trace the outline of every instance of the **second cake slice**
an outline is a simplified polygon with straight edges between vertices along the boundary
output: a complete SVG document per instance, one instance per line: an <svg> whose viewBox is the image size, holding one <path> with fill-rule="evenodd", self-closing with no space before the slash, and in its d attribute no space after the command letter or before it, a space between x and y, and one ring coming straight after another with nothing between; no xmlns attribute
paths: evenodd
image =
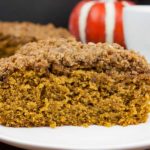
<svg viewBox="0 0 150 150"><path fill-rule="evenodd" d="M66 38L71 37L71 35L66 29L62 28L57 28L51 24L44 25L36 24L28 22L0 22L0 57L4 57L9 56L14 54L18 48L19 48L23 45L29 42L37 41L42 39L53 38Z"/></svg>

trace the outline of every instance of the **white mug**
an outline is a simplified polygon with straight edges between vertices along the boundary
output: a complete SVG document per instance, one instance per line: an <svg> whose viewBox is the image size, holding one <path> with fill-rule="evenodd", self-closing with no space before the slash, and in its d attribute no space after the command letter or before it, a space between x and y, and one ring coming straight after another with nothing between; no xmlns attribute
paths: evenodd
<svg viewBox="0 0 150 150"><path fill-rule="evenodd" d="M150 6L142 6L138 5L136 6L130 6L125 8L124 10L123 17L124 23L124 27L125 41L128 49L130 49L137 50L140 54L145 56L150 63Z"/></svg>

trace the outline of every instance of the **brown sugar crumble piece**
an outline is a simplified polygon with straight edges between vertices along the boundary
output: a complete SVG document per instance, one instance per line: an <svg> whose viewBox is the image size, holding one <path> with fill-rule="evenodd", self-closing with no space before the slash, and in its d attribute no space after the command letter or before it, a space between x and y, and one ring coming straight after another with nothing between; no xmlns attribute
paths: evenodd
<svg viewBox="0 0 150 150"><path fill-rule="evenodd" d="M0 22L0 58L2 57L6 57L14 54L17 50L19 48L25 44L29 42L31 42L49 38L65 38L72 37L70 33L66 29L62 28L57 28L52 24L43 25L29 22Z"/></svg>
<svg viewBox="0 0 150 150"><path fill-rule="evenodd" d="M49 39L31 43L24 46L14 55L8 58L1 58L0 63L0 124L5 126L16 127L33 127L48 126L53 127L67 125L79 126L98 125L110 126L115 125L123 125L121 126L134 125L146 122L148 118L150 97L150 67L145 58L132 51L124 50L119 46L115 44L112 45L99 43L97 44L90 43L86 45L71 39Z"/></svg>

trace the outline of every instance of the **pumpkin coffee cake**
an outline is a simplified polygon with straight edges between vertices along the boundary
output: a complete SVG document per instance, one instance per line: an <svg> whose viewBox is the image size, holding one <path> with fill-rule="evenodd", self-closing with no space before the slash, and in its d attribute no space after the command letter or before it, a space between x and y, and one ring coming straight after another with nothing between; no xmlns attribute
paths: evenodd
<svg viewBox="0 0 150 150"><path fill-rule="evenodd" d="M148 117L150 96L150 67L144 58L138 54L132 51L125 50L121 47L115 44L111 45L98 43L99 44L88 43L90 44L83 44L70 39L51 39L30 43L24 46L14 55L7 58L1 58L0 63L0 124L13 127L31 127L48 126L53 127L67 125L82 126L86 126L94 124L107 126L116 125L121 125L123 126L142 123L146 121Z"/></svg>
<svg viewBox="0 0 150 150"><path fill-rule="evenodd" d="M29 42L31 42L43 39L55 37L56 38L66 38L71 37L71 35L66 29L60 28L56 28L54 25L50 24L44 25L36 24L28 22L0 22L0 57L4 57L8 56L13 55L18 48L23 45Z"/></svg>

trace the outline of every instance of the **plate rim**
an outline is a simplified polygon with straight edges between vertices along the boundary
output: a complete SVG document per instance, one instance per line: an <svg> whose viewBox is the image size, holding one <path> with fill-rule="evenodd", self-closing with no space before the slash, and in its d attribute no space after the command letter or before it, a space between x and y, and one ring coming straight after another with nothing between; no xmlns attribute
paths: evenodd
<svg viewBox="0 0 150 150"><path fill-rule="evenodd" d="M76 146L72 146L74 147L68 146L56 146L56 145L51 143L51 145L44 145L36 143L36 144L31 142L27 140L21 140L17 138L13 139L12 137L9 137L3 134L4 135L0 135L0 142L10 145L19 147L24 148L34 148L41 149L41 148L46 150L47 149L52 149L56 150L54 149L65 150L78 150L76 149L85 150L89 150L89 148L87 147L81 147L83 148ZM90 147L90 149L92 148L94 150L101 149L106 150L110 149L112 150L127 149L125 150L129 149L144 148L150 148L150 139L146 140L144 140L140 142L137 143L135 142L128 144L113 145L112 147L112 145L108 146L100 146L96 148L94 148Z"/></svg>

